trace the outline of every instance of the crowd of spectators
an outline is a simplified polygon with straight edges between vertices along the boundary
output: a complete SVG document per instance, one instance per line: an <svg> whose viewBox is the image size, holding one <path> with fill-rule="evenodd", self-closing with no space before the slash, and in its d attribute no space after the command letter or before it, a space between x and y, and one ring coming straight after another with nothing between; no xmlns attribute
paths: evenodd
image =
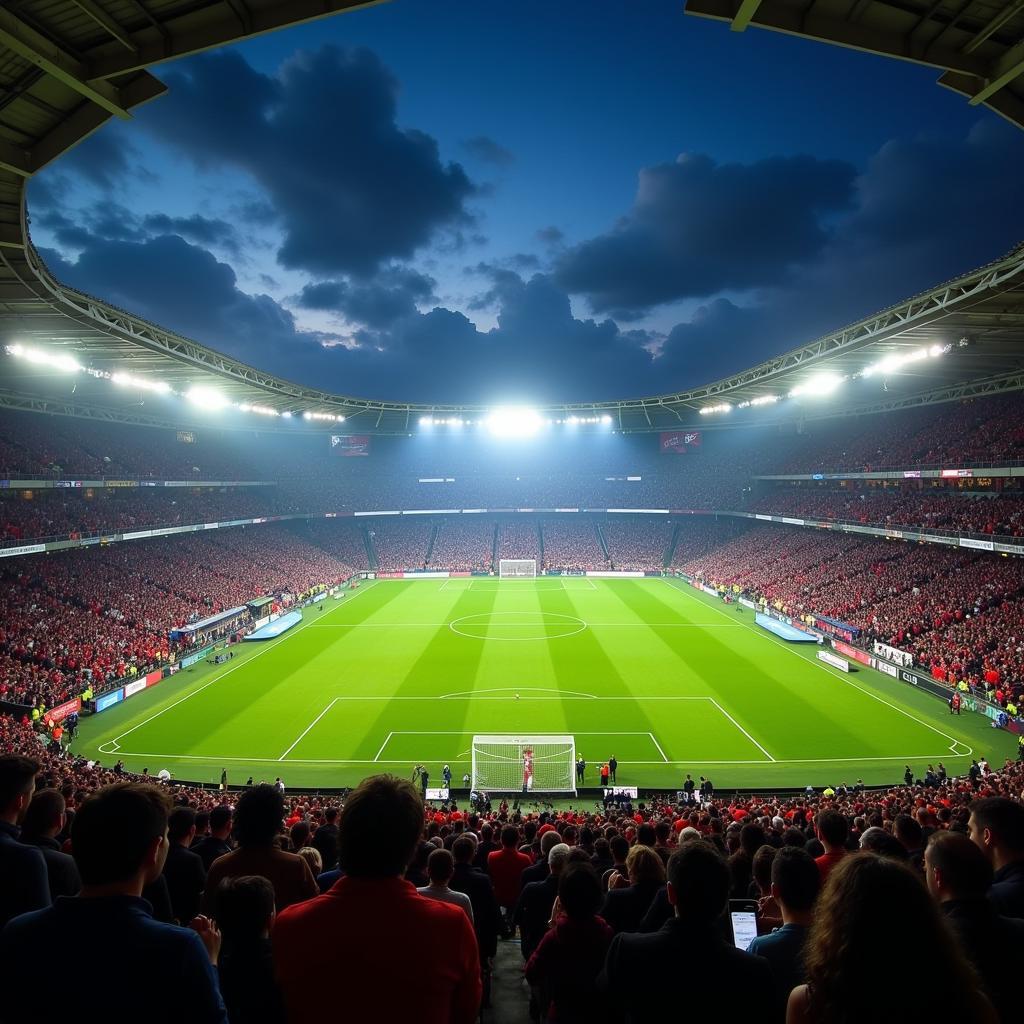
<svg viewBox="0 0 1024 1024"><path fill-rule="evenodd" d="M392 521L388 519L375 520L368 528L369 536L376 554L378 570L385 572L391 572L424 568L431 537L435 528L434 523L415 516L411 521Z"/></svg>
<svg viewBox="0 0 1024 1024"><path fill-rule="evenodd" d="M905 526L965 534L976 533L1008 537L1024 536L1024 492L1016 491L986 493L947 487L923 490L918 488L892 487L855 490L837 490L800 486L780 488L761 494L748 506L751 511L808 518L858 522L883 526Z"/></svg>
<svg viewBox="0 0 1024 1024"><path fill-rule="evenodd" d="M497 555L498 559L535 559L540 565L540 540L538 523L531 521L509 520L499 523L498 532Z"/></svg>
<svg viewBox="0 0 1024 1024"><path fill-rule="evenodd" d="M468 520L463 518L445 518L440 521L430 554L428 565L429 569L468 572L489 572L492 567L493 552L495 547L496 523L491 520L479 520L471 516Z"/></svg>
<svg viewBox="0 0 1024 1024"><path fill-rule="evenodd" d="M792 615L818 614L837 618L860 629L864 641L878 640L913 654L916 663L930 669L935 677L955 685L962 683L1004 706L1024 699L1024 569L1018 559L1001 559L965 549L888 542L878 539L775 526L760 526L737 533L735 526L695 522L681 529L673 564L687 574L742 591Z"/></svg>
<svg viewBox="0 0 1024 1024"><path fill-rule="evenodd" d="M387 776L370 777L349 794L285 796L283 783L216 791L160 782L48 750L28 726L0 718L0 956L12 979L5 994L4 1020L64 1021L68 1004L39 996L57 967L78 962L85 948L118 949L118 999L103 985L76 989L74 1008L85 1019L120 1021L179 1019L239 1024L319 1021L337 1010L339 998L352 1018L472 1024L489 995L500 942L518 936L526 985L520 998L534 1021L631 1024L667 1018L678 1010L680 969L701 981L687 989L687 1008L699 1017L714 1016L727 1003L730 1017L821 1024L868 1019L1007 1022L1019 1019L1019 985L1012 968L1024 951L1024 762L993 770L980 758L962 778L929 769L924 780L872 791L846 782L798 795L655 795L642 802L557 810L530 803L462 809L454 803L424 805L410 783ZM754 908L756 937L744 948L728 922L730 898ZM907 968L920 984L866 985ZM408 955L393 955L398 935Z"/></svg>
<svg viewBox="0 0 1024 1024"><path fill-rule="evenodd" d="M574 517L570 519L541 520L544 569L577 572L608 569L609 563L598 533L600 528L596 522L589 520L578 520Z"/></svg>
<svg viewBox="0 0 1024 1024"><path fill-rule="evenodd" d="M660 519L650 516L624 518L610 518L601 524L612 567L616 570L634 571L661 570L664 566L674 532L674 523L668 519Z"/></svg>
<svg viewBox="0 0 1024 1024"><path fill-rule="evenodd" d="M264 595L300 594L319 584L332 584L349 578L357 569L290 532L285 526L267 525L137 542L108 548L76 549L54 557L25 556L0 563L0 699L22 704L54 706L89 689L98 694L128 676L140 674L166 661L173 648L167 637L170 630Z"/></svg>

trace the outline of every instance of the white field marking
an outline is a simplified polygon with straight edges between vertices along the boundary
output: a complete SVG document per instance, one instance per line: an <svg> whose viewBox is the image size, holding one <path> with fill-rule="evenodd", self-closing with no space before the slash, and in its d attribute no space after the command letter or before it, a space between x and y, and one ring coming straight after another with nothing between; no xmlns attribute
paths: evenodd
<svg viewBox="0 0 1024 1024"><path fill-rule="evenodd" d="M450 582L466 583L466 586L451 588L458 591L498 592L505 584L533 584L536 591L597 591L597 587L589 577L538 577L520 578L450 577L441 584L439 591L446 591ZM586 586L565 586L568 582L586 584ZM539 587L535 585L539 582L550 585Z"/></svg>
<svg viewBox="0 0 1024 1024"><path fill-rule="evenodd" d="M804 662L825 671L832 678L848 684L859 691L921 725L951 742L950 751L956 745L965 746L973 754L972 747L926 722L916 716L855 683L840 671L831 669L822 662L805 660L796 650L772 636L766 631L760 631L745 623L734 623L742 626L761 637L775 643L784 650L800 658ZM686 593L664 577L660 578L678 593ZM732 622L733 620L719 609L714 608L716 612Z"/></svg>
<svg viewBox="0 0 1024 1024"><path fill-rule="evenodd" d="M730 713L725 710L717 700L709 698L711 702L732 724L772 762L776 760L749 732L740 725Z"/></svg>
<svg viewBox="0 0 1024 1024"><path fill-rule="evenodd" d="M890 756L778 760L772 763L777 765L798 764L829 764L834 763L854 765L869 762L901 761L905 763L913 761L927 761L950 757L948 753ZM194 760L208 762L235 762L280 764L279 759L249 757L141 752L120 751L126 757L164 758L178 760ZM765 767L770 763L763 760L705 760L696 758L686 760L654 761L630 761L620 760L620 765L756 765ZM307 764L360 765L369 764L408 764L411 758L374 760L364 759L310 759L298 758L287 761L288 765ZM469 763L460 757L449 759L449 763ZM958 758L968 758L970 754L951 755ZM596 733L593 735L617 735L613 733ZM582 732L573 735L588 735Z"/></svg>
<svg viewBox="0 0 1024 1024"><path fill-rule="evenodd" d="M283 761L291 751L303 738L327 713L338 701L341 698L333 698L324 708L302 732L298 737L277 760Z"/></svg>
<svg viewBox="0 0 1024 1024"><path fill-rule="evenodd" d="M661 755L664 763L670 763L658 743L653 734L648 731L603 731L575 731L571 734L561 733L547 733L529 732L529 739L543 740L548 737L560 739L567 735L578 736L648 736ZM372 763L379 761L380 755L394 736L457 736L472 735L472 732L456 731L419 730L415 731L398 731L390 732L378 752ZM648 763L658 764L662 762L622 762L639 764ZM383 763L404 763L402 762L386 761ZM364 763L362 762L338 762L342 763ZM303 759L296 759L295 764Z"/></svg>
<svg viewBox="0 0 1024 1024"><path fill-rule="evenodd" d="M374 761L378 761L380 757L388 743L394 734L393 732L389 732L387 736L378 751L376 757L375 755Z"/></svg>
<svg viewBox="0 0 1024 1024"><path fill-rule="evenodd" d="M172 703L110 740L105 742L102 746L113 745L114 749L111 753L115 752L120 749L120 740L144 725L154 720L186 700L229 675L234 671L247 665L284 641L292 638L304 629L309 627L304 624L295 629L286 633L280 638L265 646L251 657L231 667L222 673L214 677L201 686L191 691ZM365 586L360 593L370 588Z"/></svg>
<svg viewBox="0 0 1024 1024"><path fill-rule="evenodd" d="M634 622L587 622L589 628L659 628L670 627L674 628L717 629L744 628L744 624L736 622L722 623L697 623L685 622L651 623L639 620ZM459 619L446 622L433 623L400 621L402 622L311 623L308 628L374 627L379 628L426 628L439 629ZM522 612L478 613L482 614L525 614ZM538 615L561 613L537 612ZM507 625L522 625L515 623L510 623ZM531 625L536 623L525 623Z"/></svg>
<svg viewBox="0 0 1024 1024"><path fill-rule="evenodd" d="M648 735L661 756L664 763L668 763L669 759L668 759L653 733L648 732Z"/></svg>
<svg viewBox="0 0 1024 1024"><path fill-rule="evenodd" d="M437 699L450 699L462 697L475 697L479 694L504 693L543 693L566 694L578 699L586 699L590 700L601 699L595 695L572 691L561 691L555 688L533 687L504 687L500 688L489 688L477 690L463 691L440 695ZM503 700L506 698L490 697L484 697L480 699ZM551 699L562 699L559 697ZM545 699L543 698L531 698L535 699Z"/></svg>
<svg viewBox="0 0 1024 1024"><path fill-rule="evenodd" d="M536 612L534 618L539 617L541 621L521 622L491 622L495 617L512 615L523 616L523 612L509 612L486 612L466 615L448 623L448 628L457 635L476 640L495 641L541 641L566 638L579 634L588 627L588 623L577 617L562 613L548 612ZM572 631L552 636L526 636L520 637L484 635L479 636L455 627L461 624L469 630L480 625L486 629L492 626L498 628L505 626L518 627L544 628L550 624L553 628L573 626ZM467 620L484 620L479 622L473 622ZM547 619L557 620L548 623Z"/></svg>

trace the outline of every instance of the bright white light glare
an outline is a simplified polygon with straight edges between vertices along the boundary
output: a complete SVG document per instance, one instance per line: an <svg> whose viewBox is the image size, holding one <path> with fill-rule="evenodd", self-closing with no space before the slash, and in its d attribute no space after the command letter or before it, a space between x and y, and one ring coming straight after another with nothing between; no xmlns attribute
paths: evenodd
<svg viewBox="0 0 1024 1024"><path fill-rule="evenodd" d="M605 414L601 416L601 421L602 425L610 425L612 422L612 418L609 414Z"/></svg>
<svg viewBox="0 0 1024 1024"><path fill-rule="evenodd" d="M220 392L212 388L198 385L191 388L186 395L187 400L193 404L208 410L219 410L229 405L227 398Z"/></svg>
<svg viewBox="0 0 1024 1024"><path fill-rule="evenodd" d="M303 413L303 419L308 420L339 422L344 422L346 417L343 415L307 411Z"/></svg>
<svg viewBox="0 0 1024 1024"><path fill-rule="evenodd" d="M80 372L83 368L74 357L66 354L24 347L19 344L15 344L5 347L8 354L20 358L37 365L41 365L66 372Z"/></svg>
<svg viewBox="0 0 1024 1024"><path fill-rule="evenodd" d="M737 408L746 408L773 404L779 401L779 396L775 395L765 395L739 403Z"/></svg>
<svg viewBox="0 0 1024 1024"><path fill-rule="evenodd" d="M109 379L116 385L163 394L169 394L172 388L164 381L136 377L125 373L113 373Z"/></svg>
<svg viewBox="0 0 1024 1024"><path fill-rule="evenodd" d="M936 358L940 357L950 350L951 346L935 344L928 348L921 347L904 353L894 353L868 366L862 371L861 376L870 377L876 374L888 374L896 371L908 364L930 358Z"/></svg>
<svg viewBox="0 0 1024 1024"><path fill-rule="evenodd" d="M536 434L543 424L543 419L536 410L520 407L507 407L493 410L486 418L485 423L490 433L497 437L527 437Z"/></svg>
<svg viewBox="0 0 1024 1024"><path fill-rule="evenodd" d="M263 406L244 403L238 406L240 411L276 417L280 415L291 415L289 414L281 414L275 409Z"/></svg>
<svg viewBox="0 0 1024 1024"><path fill-rule="evenodd" d="M812 397L824 397L834 392L843 383L843 378L834 374L822 373L807 380L804 384L800 385L789 392L789 397L807 396Z"/></svg>
<svg viewBox="0 0 1024 1024"><path fill-rule="evenodd" d="M699 410L700 415L705 415L730 412L733 408L731 404L727 403L722 403L720 404L704 407Z"/></svg>

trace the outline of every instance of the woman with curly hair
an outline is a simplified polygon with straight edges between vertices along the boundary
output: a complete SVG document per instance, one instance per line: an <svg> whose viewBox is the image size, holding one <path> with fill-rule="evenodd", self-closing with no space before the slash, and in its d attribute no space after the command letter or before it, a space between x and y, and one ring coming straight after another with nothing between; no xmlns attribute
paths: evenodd
<svg viewBox="0 0 1024 1024"><path fill-rule="evenodd" d="M785 1024L905 1024L909 1021L952 1022L959 1024L999 1024L992 1005L979 990L981 982L956 945L955 939L920 879L903 863L871 853L860 853L846 858L832 870L817 904L804 956L807 983L792 990L788 1004Z"/></svg>

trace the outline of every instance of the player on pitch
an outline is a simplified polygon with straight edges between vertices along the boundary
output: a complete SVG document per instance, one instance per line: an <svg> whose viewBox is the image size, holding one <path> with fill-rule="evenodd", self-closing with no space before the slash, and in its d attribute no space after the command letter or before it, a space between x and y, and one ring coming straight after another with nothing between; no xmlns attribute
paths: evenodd
<svg viewBox="0 0 1024 1024"><path fill-rule="evenodd" d="M533 787L533 752L532 748L526 748L523 752L523 787L522 791L525 796Z"/></svg>

